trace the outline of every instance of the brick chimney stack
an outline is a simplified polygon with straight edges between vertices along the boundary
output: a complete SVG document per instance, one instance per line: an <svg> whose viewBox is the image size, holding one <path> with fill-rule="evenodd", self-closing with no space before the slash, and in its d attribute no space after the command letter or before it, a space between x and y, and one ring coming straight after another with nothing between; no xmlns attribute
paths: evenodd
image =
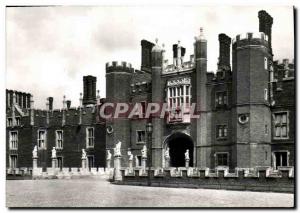
<svg viewBox="0 0 300 213"><path fill-rule="evenodd" d="M66 102L67 106L67 109L70 109L71 105L71 100L67 100Z"/></svg>
<svg viewBox="0 0 300 213"><path fill-rule="evenodd" d="M154 45L154 44L146 40L142 40L141 43L141 57L142 61L141 66L141 70L148 71L150 72L151 68L151 51Z"/></svg>
<svg viewBox="0 0 300 213"><path fill-rule="evenodd" d="M259 24L259 32L263 32L264 33L268 36L268 40L269 46L272 53L272 30L273 18L264 10L262 10L258 12Z"/></svg>
<svg viewBox="0 0 300 213"><path fill-rule="evenodd" d="M84 89L83 96L83 105L96 104L96 84L97 78L93 76L89 75L83 77L83 91Z"/></svg>
<svg viewBox="0 0 300 213"><path fill-rule="evenodd" d="M49 106L48 110L52 111L53 109L53 97L48 97L48 105L49 103L48 108Z"/></svg>
<svg viewBox="0 0 300 213"><path fill-rule="evenodd" d="M219 56L218 69L223 69L230 70L230 52L231 38L225 34L223 32L221 35L220 33L218 37L219 39Z"/></svg>

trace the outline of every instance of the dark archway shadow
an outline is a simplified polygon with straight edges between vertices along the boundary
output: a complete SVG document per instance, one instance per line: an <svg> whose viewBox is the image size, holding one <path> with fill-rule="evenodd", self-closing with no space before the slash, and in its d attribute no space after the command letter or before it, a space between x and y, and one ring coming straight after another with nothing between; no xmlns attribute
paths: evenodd
<svg viewBox="0 0 300 213"><path fill-rule="evenodd" d="M189 165L191 168L193 165L193 157L194 145L192 139L189 135L179 132L177 132L168 137L166 143L170 150L170 166L173 167L185 167L185 153L187 149L189 150L189 154L190 158Z"/></svg>

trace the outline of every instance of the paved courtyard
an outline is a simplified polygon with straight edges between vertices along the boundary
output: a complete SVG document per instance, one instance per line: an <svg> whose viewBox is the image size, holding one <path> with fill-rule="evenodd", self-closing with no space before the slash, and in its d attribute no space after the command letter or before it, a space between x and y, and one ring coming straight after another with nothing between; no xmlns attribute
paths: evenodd
<svg viewBox="0 0 300 213"><path fill-rule="evenodd" d="M148 187L134 186L114 185L102 179L77 179L73 180L10 180L6 181L6 203L7 207L293 207L294 194L256 192L201 189L167 188L159 187Z"/></svg>

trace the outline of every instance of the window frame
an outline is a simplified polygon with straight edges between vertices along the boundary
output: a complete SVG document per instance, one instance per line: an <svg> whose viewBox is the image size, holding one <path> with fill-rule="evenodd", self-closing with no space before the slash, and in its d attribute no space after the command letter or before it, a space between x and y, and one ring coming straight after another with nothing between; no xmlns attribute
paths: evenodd
<svg viewBox="0 0 300 213"><path fill-rule="evenodd" d="M167 87L167 102L170 109L173 110L179 107L189 107L191 102L191 84L178 84L180 85L168 86Z"/></svg>
<svg viewBox="0 0 300 213"><path fill-rule="evenodd" d="M94 127L86 127L86 148L94 148L95 144L95 134ZM89 135L89 129L92 129L93 135L91 138ZM93 144L91 145L89 145L89 139L92 139Z"/></svg>
<svg viewBox="0 0 300 213"><path fill-rule="evenodd" d="M18 154L10 154L9 157L9 166L11 169L18 168ZM12 167L12 156L15 156L16 158L15 167Z"/></svg>
<svg viewBox="0 0 300 213"><path fill-rule="evenodd" d="M20 126L21 124L21 117L20 116L16 116L15 118L16 124L15 122L16 126ZM18 121L19 121L19 122L18 123Z"/></svg>
<svg viewBox="0 0 300 213"><path fill-rule="evenodd" d="M62 150L63 148L63 143L64 139L63 141L64 136L63 138L64 133L63 135L63 130L56 130L55 133L55 140L56 144L55 145L56 149ZM61 140L60 138L61 142L61 146L57 146L59 145L58 140L59 140L58 137L58 132L61 132Z"/></svg>
<svg viewBox="0 0 300 213"><path fill-rule="evenodd" d="M144 130L139 129L137 130L136 131L136 144L145 144L146 142L146 131ZM144 132L144 141L138 141L138 137L139 138L138 132Z"/></svg>
<svg viewBox="0 0 300 213"><path fill-rule="evenodd" d="M229 152L215 152L214 156L215 158L215 167L229 167ZM227 156L227 160L226 158L227 162L227 165L218 165L218 155L219 155L223 154L222 155L226 154Z"/></svg>
<svg viewBox="0 0 300 213"><path fill-rule="evenodd" d="M11 117L7 117L7 127L12 127L13 125L13 118Z"/></svg>
<svg viewBox="0 0 300 213"><path fill-rule="evenodd" d="M228 125L226 124L217 124L216 127L216 139L218 140L227 139L228 135ZM220 130L219 126L220 128L221 126L222 136L219 136L219 128ZM225 126L226 128L226 136L225 133Z"/></svg>
<svg viewBox="0 0 300 213"><path fill-rule="evenodd" d="M9 150L18 150L18 131L14 130L13 131L9 131ZM13 142L12 137L12 133L16 133L16 140L14 140L14 142L15 148L12 143Z"/></svg>
<svg viewBox="0 0 300 213"><path fill-rule="evenodd" d="M288 140L289 138L289 111L276 111L278 112L273 112L272 116L273 118L273 123L272 121L273 127L273 139L276 140ZM286 115L286 121L285 125L282 125L281 119L282 121L282 115L280 121L280 125L276 124L276 114L283 114L285 113ZM286 136L284 137L282 137L282 127L285 126L286 128ZM280 126L278 127L280 127L280 135L278 138L276 135L276 127Z"/></svg>
<svg viewBox="0 0 300 213"><path fill-rule="evenodd" d="M216 91L215 94L215 106L216 108L226 106L228 106L228 91L226 90L222 90L224 91ZM220 102L220 96L221 98L222 104L218 103ZM218 94L223 94L219 96ZM226 97L226 101L225 99L224 97Z"/></svg>
<svg viewBox="0 0 300 213"><path fill-rule="evenodd" d="M272 151L272 165L275 169L276 171L278 166L277 164L276 166L276 154L274 153L286 153L287 155L287 159L286 157L287 163L287 168L289 165L289 160L290 154L289 150L274 150L276 151ZM281 167L280 165L279 167Z"/></svg>
<svg viewBox="0 0 300 213"><path fill-rule="evenodd" d="M38 129L37 134L37 144L38 150L46 150L47 148L47 131L44 129ZM40 132L44 132L44 140L43 147L40 146L40 141L41 141L43 140L39 138Z"/></svg>

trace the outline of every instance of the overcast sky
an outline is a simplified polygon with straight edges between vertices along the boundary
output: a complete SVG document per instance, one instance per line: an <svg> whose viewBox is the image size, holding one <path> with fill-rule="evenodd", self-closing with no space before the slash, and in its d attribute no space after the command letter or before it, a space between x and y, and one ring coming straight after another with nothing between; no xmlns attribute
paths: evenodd
<svg viewBox="0 0 300 213"><path fill-rule="evenodd" d="M7 88L31 93L34 97L35 107L45 108L46 98L50 96L54 97L54 108L61 108L63 94L72 101L72 106L79 106L79 94L83 89L82 76L87 75L93 75L97 77L97 87L100 91L101 97L105 97L105 63L116 60L129 62L133 64L134 68L139 69L141 52L139 40L146 39L153 42L157 37L160 44L165 43L168 61L172 62L172 45L180 40L182 45L187 48L185 60L189 60L189 55L193 53L194 36L199 35L199 28L203 26L205 35L208 41L208 70L216 72L218 53L218 33L225 33L231 37L241 33L258 31L259 24L257 14L260 9L264 9L274 18L272 39L273 45L274 59L294 58L293 27L293 12L292 7L193 7L189 6L183 7L164 6L154 7L143 7L139 6L133 7L70 7L65 6L61 7L23 7L6 9L7 79Z"/></svg>

